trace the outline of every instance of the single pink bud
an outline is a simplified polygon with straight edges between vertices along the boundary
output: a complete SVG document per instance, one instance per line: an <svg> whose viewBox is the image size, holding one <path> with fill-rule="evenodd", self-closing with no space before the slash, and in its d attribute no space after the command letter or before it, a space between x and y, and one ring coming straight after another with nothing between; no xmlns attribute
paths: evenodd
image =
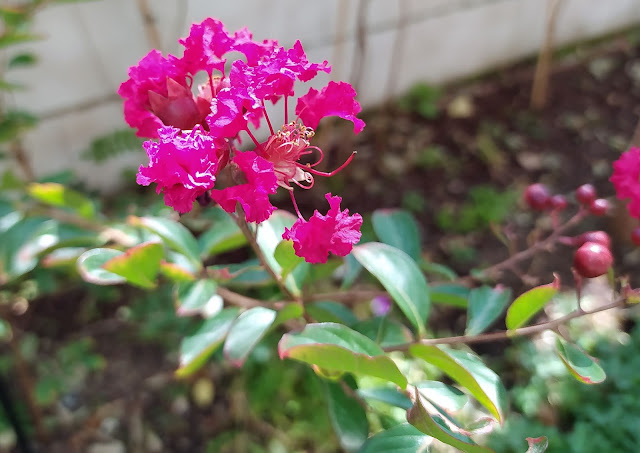
<svg viewBox="0 0 640 453"><path fill-rule="evenodd" d="M595 199L597 195L596 190L594 186L590 184L584 184L577 188L575 194L578 201L582 204L587 206L591 204Z"/></svg>
<svg viewBox="0 0 640 453"><path fill-rule="evenodd" d="M609 235L603 231L589 231L573 238L573 246L579 247L588 242L598 243L606 247L606 248L610 248L611 243Z"/></svg>
<svg viewBox="0 0 640 453"><path fill-rule="evenodd" d="M594 278L605 274L611 266L613 262L613 257L609 249L602 244L591 242L586 242L575 252L573 265L577 273L584 278Z"/></svg>
<svg viewBox="0 0 640 453"><path fill-rule="evenodd" d="M631 239L634 244L638 246L640 246L640 227L634 229L631 234Z"/></svg>
<svg viewBox="0 0 640 453"><path fill-rule="evenodd" d="M565 197L562 195L557 194L557 195L552 196L550 200L550 204L553 210L557 211L561 211L565 209L567 207L568 203Z"/></svg>
<svg viewBox="0 0 640 453"><path fill-rule="evenodd" d="M550 200L550 195L549 191L546 186L540 183L535 183L527 187L524 193L524 198L526 202L530 208L535 210L542 211L548 208Z"/></svg>
<svg viewBox="0 0 640 453"><path fill-rule="evenodd" d="M609 208L609 202L605 199L596 199L590 204L589 209L592 214L596 216L603 216L608 212Z"/></svg>

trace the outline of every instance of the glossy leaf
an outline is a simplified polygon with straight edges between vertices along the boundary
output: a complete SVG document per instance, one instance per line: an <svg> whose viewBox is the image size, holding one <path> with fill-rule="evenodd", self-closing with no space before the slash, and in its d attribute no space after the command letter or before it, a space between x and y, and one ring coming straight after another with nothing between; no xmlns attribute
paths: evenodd
<svg viewBox="0 0 640 453"><path fill-rule="evenodd" d="M276 318L276 311L263 307L255 307L244 312L239 316L230 329L223 349L225 356L236 366L241 366L251 351L255 346L264 336L273 323Z"/></svg>
<svg viewBox="0 0 640 453"><path fill-rule="evenodd" d="M84 280L97 285L112 285L125 283L126 279L119 275L104 269L103 265L113 258L123 255L124 252L115 249L107 248L97 248L86 251L78 258L77 265L78 270Z"/></svg>
<svg viewBox="0 0 640 453"><path fill-rule="evenodd" d="M103 266L105 270L124 277L128 283L144 288L154 288L157 286L155 280L159 271L161 262L164 252L162 244L150 242L152 243L144 243L131 248L124 253L113 258L106 262Z"/></svg>
<svg viewBox="0 0 640 453"><path fill-rule="evenodd" d="M285 334L279 342L278 350L281 358L289 358L301 361L334 373L350 373L373 376L393 382L402 388L406 387L407 381L392 360L386 356L380 346L365 336L341 324L327 323L307 324L302 332Z"/></svg>
<svg viewBox="0 0 640 453"><path fill-rule="evenodd" d="M409 423L403 423L381 432L368 439L362 447L359 453L414 453L424 451L425 447L432 441L431 437L423 433Z"/></svg>
<svg viewBox="0 0 640 453"><path fill-rule="evenodd" d="M222 253L239 248L247 244L246 238L238 226L228 214L224 212L221 208L216 207L212 209L213 222L211 227L197 238L200 250L200 254L202 258Z"/></svg>
<svg viewBox="0 0 640 453"><path fill-rule="evenodd" d="M413 405L410 399L404 394L395 389L384 387L379 388L359 389L356 391L360 397L367 400L370 399L378 401L407 410Z"/></svg>
<svg viewBox="0 0 640 453"><path fill-rule="evenodd" d="M547 450L548 446L548 439L544 436L536 438L526 438L528 445L528 449L525 453L543 453Z"/></svg>
<svg viewBox="0 0 640 453"><path fill-rule="evenodd" d="M430 286L430 297L432 302L462 308L467 308L468 304L468 300L470 293L470 289L466 286L455 284L442 284L438 285Z"/></svg>
<svg viewBox="0 0 640 453"><path fill-rule="evenodd" d="M367 440L369 429L367 417L363 407L355 398L346 394L342 387L339 383L325 382L327 400L329 416L331 423L342 448L348 452L356 452L363 444Z"/></svg>
<svg viewBox="0 0 640 453"><path fill-rule="evenodd" d="M352 311L343 304L332 301L319 301L309 304L305 304L307 312L315 320L319 322L330 322L344 324L350 326L358 322L358 319Z"/></svg>
<svg viewBox="0 0 640 453"><path fill-rule="evenodd" d="M195 281L195 276L188 270L175 263L168 262L163 260L160 264L160 273L167 278L172 281L177 283L184 282Z"/></svg>
<svg viewBox="0 0 640 453"><path fill-rule="evenodd" d="M490 369L476 356L468 352L436 346L420 344L413 344L408 351L415 357L420 358L437 367L468 391L501 423L504 421L504 415L506 392L497 375Z"/></svg>
<svg viewBox="0 0 640 453"><path fill-rule="evenodd" d="M179 377L186 377L197 371L218 348L224 340L232 324L237 317L239 312L238 308L232 307L223 310L213 317L206 320L195 333L184 338L181 343L180 348L180 367L175 374Z"/></svg>
<svg viewBox="0 0 640 453"><path fill-rule="evenodd" d="M578 348L577 346L557 338L556 341L557 352L560 358L572 376L581 382L587 384L597 384L602 382L606 379L606 375L604 371L594 358L588 355Z"/></svg>
<svg viewBox="0 0 640 453"><path fill-rule="evenodd" d="M198 314L202 314L206 317L213 316L222 309L223 304L223 300L217 293L217 283L210 279L199 279L199 280L184 282L176 285L176 292L177 314L181 316L190 316Z"/></svg>
<svg viewBox="0 0 640 453"><path fill-rule="evenodd" d="M434 274L443 278L447 280L454 281L459 277L450 267L437 263L430 262L423 259L419 263L420 267L425 273L430 274Z"/></svg>
<svg viewBox="0 0 640 453"><path fill-rule="evenodd" d="M55 229L56 225L53 221L43 217L26 217L21 219L17 218L6 223L12 225L0 234L0 283L19 277L30 271L37 265L39 253L58 241L57 236L47 233Z"/></svg>
<svg viewBox="0 0 640 453"><path fill-rule="evenodd" d="M254 287L265 286L273 283L271 276L261 267L258 259L252 259L236 264L230 264L207 266L207 272L215 281L222 282L227 286L238 287Z"/></svg>
<svg viewBox="0 0 640 453"><path fill-rule="evenodd" d="M439 415L432 416L427 412L419 392L416 388L415 395L415 405L407 412L407 420L420 431L437 439L446 444L454 447L460 451L466 453L493 453L493 450L478 445L469 438L453 431L449 428Z"/></svg>
<svg viewBox="0 0 640 453"><path fill-rule="evenodd" d="M457 388L438 381L424 381L416 384L416 387L422 396L434 404L450 412L455 412L461 409L468 401L468 396Z"/></svg>
<svg viewBox="0 0 640 453"><path fill-rule="evenodd" d="M93 203L89 198L78 192L56 183L32 183L27 188L27 192L35 199L49 205L71 209L82 217L91 218L95 216L95 208Z"/></svg>
<svg viewBox="0 0 640 453"><path fill-rule="evenodd" d="M170 219L158 217L140 217L130 216L128 222L136 226L140 226L158 235L167 246L186 256L197 269L201 269L202 265L199 255L199 249L198 244L192 233L183 225Z"/></svg>
<svg viewBox="0 0 640 453"><path fill-rule="evenodd" d="M421 243L418 225L413 216L407 211L396 209L379 209L374 212L372 216L372 222L375 233L380 240L382 242L403 251L414 260L419 261L421 253Z"/></svg>
<svg viewBox="0 0 640 453"><path fill-rule="evenodd" d="M292 241L287 240L285 241L281 241L277 246L274 252L274 256L276 260L281 267L281 277L286 278L293 269L305 260L295 254Z"/></svg>
<svg viewBox="0 0 640 453"><path fill-rule="evenodd" d="M278 309L277 314L272 327L275 327L284 323L292 319L301 318L304 314L304 310L303 305L298 303L292 302L293 303L288 303L281 308Z"/></svg>
<svg viewBox="0 0 640 453"><path fill-rule="evenodd" d="M411 331L404 325L394 320L388 319L385 317L376 317L360 322L352 326L353 329L365 335L383 347L395 346L411 342L413 338Z"/></svg>
<svg viewBox="0 0 640 453"><path fill-rule="evenodd" d="M524 325L550 301L558 291L560 286L558 277L554 274L554 282L536 287L522 294L512 303L507 312L506 319L506 325L508 329L515 329Z"/></svg>
<svg viewBox="0 0 640 453"><path fill-rule="evenodd" d="M283 269L281 265L275 257L275 252L278 245L282 242L282 238L285 228L290 228L296 220L296 217L285 211L278 210L272 214L270 218L258 226L256 241L262 251L269 266L278 274L282 275ZM305 275L292 272L284 279L285 287L295 295L301 294ZM299 269L303 269L302 265Z"/></svg>
<svg viewBox="0 0 640 453"><path fill-rule="evenodd" d="M415 262L404 252L388 245L373 242L356 246L353 250L354 256L368 271L378 279L408 319L417 329L421 336L425 334L425 326L429 313L430 306L429 289L426 280Z"/></svg>
<svg viewBox="0 0 640 453"><path fill-rule="evenodd" d="M499 289L485 286L471 290L469 297L468 304L466 335L476 335L485 331L502 313L509 302L511 295L511 290L504 288Z"/></svg>

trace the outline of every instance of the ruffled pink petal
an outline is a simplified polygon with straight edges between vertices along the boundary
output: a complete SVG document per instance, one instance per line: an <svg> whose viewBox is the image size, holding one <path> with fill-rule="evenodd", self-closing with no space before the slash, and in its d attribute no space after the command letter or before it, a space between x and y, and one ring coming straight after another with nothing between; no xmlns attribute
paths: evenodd
<svg viewBox="0 0 640 453"><path fill-rule="evenodd" d="M158 130L160 141L146 141L143 146L149 158L148 167L140 166L137 176L137 183L146 186L156 182L158 193L163 193L166 205L181 213L189 212L192 208L193 203L198 196L213 188L216 178L219 156L224 154L223 147L210 136L203 134L200 128L195 129L186 134L176 128L170 127L163 127Z"/></svg>
<svg viewBox="0 0 640 453"><path fill-rule="evenodd" d="M321 119L327 116L336 116L351 121L354 125L354 133L357 134L362 131L365 125L365 122L355 116L362 110L359 104L355 99L356 93L351 84L344 82L336 82L332 81L320 91L311 88L307 94L299 98L297 103L295 112L305 125L314 129L317 127Z"/></svg>
<svg viewBox="0 0 640 453"><path fill-rule="evenodd" d="M278 186L272 163L260 157L254 151L246 151L237 153L233 159L247 179L247 183L228 187L221 190L213 190L211 196L226 212L233 213L236 209L236 203L240 203L245 213L246 221L259 223L268 219L271 214L276 208L270 203L268 195L276 192Z"/></svg>
<svg viewBox="0 0 640 453"><path fill-rule="evenodd" d="M622 199L631 199L627 207L629 212L632 217L640 218L640 148L634 147L623 153L617 161L613 163L613 173L610 179L614 186L616 191L617 198Z"/></svg>
<svg viewBox="0 0 640 453"><path fill-rule="evenodd" d="M151 50L137 65L130 67L128 71L129 79L120 85L118 93L124 100L124 114L126 122L133 128L137 129L137 136L154 138L158 136L156 130L164 124L150 111L149 92L153 92L163 97L168 97L167 79L171 79L177 84L187 87L186 76L177 58L171 55L166 58L158 50Z"/></svg>
<svg viewBox="0 0 640 453"><path fill-rule="evenodd" d="M294 250L297 256L302 257L309 263L326 263L330 251L337 256L345 256L349 254L354 246L360 239L361 235L360 228L362 224L362 217L357 213L350 216L348 210L340 211L341 196L333 196L329 193L324 196L331 206L325 217L316 210L308 222L299 218L290 229L286 228L282 238L293 240Z"/></svg>
<svg viewBox="0 0 640 453"><path fill-rule="evenodd" d="M178 41L185 47L182 63L186 71L191 74L195 74L200 71L205 71L210 74L215 70L224 72L224 67L226 60L221 57L231 50L235 41L226 30L221 21L212 18L208 18L199 24L194 24L191 26L189 36Z"/></svg>

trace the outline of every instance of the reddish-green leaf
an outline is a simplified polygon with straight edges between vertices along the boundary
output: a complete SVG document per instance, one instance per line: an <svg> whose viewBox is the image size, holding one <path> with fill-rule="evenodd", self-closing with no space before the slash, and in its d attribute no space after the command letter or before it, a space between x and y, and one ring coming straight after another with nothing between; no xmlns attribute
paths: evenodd
<svg viewBox="0 0 640 453"><path fill-rule="evenodd" d="M466 335L476 335L483 332L500 316L510 300L511 290L504 288L501 289L485 286L474 289L470 292L468 306Z"/></svg>
<svg viewBox="0 0 640 453"><path fill-rule="evenodd" d="M416 388L415 393L415 404L407 413L407 420L414 426L422 432L435 438L446 444L454 447L460 451L467 453L494 453L491 449L477 445L468 437L453 431L448 427L439 415L432 416L427 412L420 394Z"/></svg>
<svg viewBox="0 0 640 453"><path fill-rule="evenodd" d="M213 317L206 320L199 329L195 333L184 338L181 343L180 348L180 367L175 373L177 377L186 377L197 371L218 348L222 343L226 336L233 322L238 316L239 308L232 307L223 310Z"/></svg>
<svg viewBox="0 0 640 453"><path fill-rule="evenodd" d="M594 358L585 353L575 345L564 341L558 337L556 340L557 352L560 358L570 373L579 381L586 384L597 384L605 381L606 375L604 371Z"/></svg>
<svg viewBox="0 0 640 453"><path fill-rule="evenodd" d="M155 242L145 243L131 248L124 253L111 259L103 264L103 268L108 271L125 278L128 283L144 288L153 288L157 286L155 280L160 268L160 263L164 254L163 248L162 244Z"/></svg>
<svg viewBox="0 0 640 453"><path fill-rule="evenodd" d="M506 325L508 329L516 329L524 325L552 299L558 291L560 286L559 278L555 275L552 283L535 287L521 295L512 303L507 312L506 321Z"/></svg>
<svg viewBox="0 0 640 453"><path fill-rule="evenodd" d="M255 307L244 312L239 316L230 329L223 349L226 357L236 366L242 366L248 355L255 346L264 336L273 323L276 318L276 313L274 310L262 307Z"/></svg>
<svg viewBox="0 0 640 453"><path fill-rule="evenodd" d="M415 344L410 347L409 351L413 356L420 358L437 367L468 391L502 424L504 418L504 407L506 392L497 375L490 369L476 356L468 352L430 345Z"/></svg>
<svg viewBox="0 0 640 453"><path fill-rule="evenodd" d="M97 285L113 285L127 282L125 278L112 272L105 270L102 266L110 260L123 254L123 252L118 250L107 248L97 248L86 251L78 258L77 265L78 270L84 280Z"/></svg>
<svg viewBox="0 0 640 453"><path fill-rule="evenodd" d="M381 432L368 439L363 446L359 453L412 453L428 451L424 449L431 443L432 438L423 433L409 423L403 423Z"/></svg>
<svg viewBox="0 0 640 453"><path fill-rule="evenodd" d="M175 263L168 262L163 260L160 264L160 273L166 277L174 282L186 282L195 280L195 276L188 270Z"/></svg>
<svg viewBox="0 0 640 453"><path fill-rule="evenodd" d="M536 438L525 438L528 443L528 449L526 453L543 453L547 450L548 444L548 439L543 436Z"/></svg>
<svg viewBox="0 0 640 453"><path fill-rule="evenodd" d="M407 380L390 358L386 356L380 346L365 336L341 324L327 323L307 324L302 332L285 334L279 342L278 350L281 358L290 358L314 365L326 371L338 374L347 373L375 376L395 383L402 388L406 388Z"/></svg>
<svg viewBox="0 0 640 453"><path fill-rule="evenodd" d="M363 444L367 440L369 429L367 417L363 407L355 398L346 394L342 387L339 383L325 382L329 417L334 430L342 448L348 452L356 452Z"/></svg>
<svg viewBox="0 0 640 453"><path fill-rule="evenodd" d="M421 337L426 333L425 326L429 314L430 306L429 288L424 276L413 259L402 251L386 244L371 242L354 247L353 254L360 263L373 275L378 279L408 319L417 329Z"/></svg>

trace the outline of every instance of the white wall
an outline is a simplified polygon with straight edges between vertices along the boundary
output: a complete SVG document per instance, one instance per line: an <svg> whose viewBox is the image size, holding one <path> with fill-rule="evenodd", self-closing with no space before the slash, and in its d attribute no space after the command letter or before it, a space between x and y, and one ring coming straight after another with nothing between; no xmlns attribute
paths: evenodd
<svg viewBox="0 0 640 453"><path fill-rule="evenodd" d="M43 174L65 169L72 161L91 186L107 189L114 187L120 168L136 166L145 161L144 153L124 156L99 167L77 158L95 136L123 127L121 103L114 94L120 83L126 79L127 68L137 62L152 47L136 0L98 0L92 2L55 6L38 13L35 29L47 38L30 46L41 58L36 68L11 72L10 79L28 84L29 90L16 93L13 100L17 106L36 112L44 118L39 128L28 134L26 141L36 173ZM438 83L472 74L535 52L543 40L547 0L369 0L366 12L366 46L358 100L366 106L371 106L405 90L418 81ZM147 0L154 14L163 52L180 53L177 38L185 35L190 24L211 16L221 19L231 31L247 25L258 39L273 38L285 46L301 39L311 61L329 60L334 69L331 78L350 81L356 52L355 39L359 0ZM561 44L596 36L640 22L640 0L563 0L565 4L560 14L556 31L557 44ZM393 60L394 42L400 29L403 37L399 53Z"/></svg>

